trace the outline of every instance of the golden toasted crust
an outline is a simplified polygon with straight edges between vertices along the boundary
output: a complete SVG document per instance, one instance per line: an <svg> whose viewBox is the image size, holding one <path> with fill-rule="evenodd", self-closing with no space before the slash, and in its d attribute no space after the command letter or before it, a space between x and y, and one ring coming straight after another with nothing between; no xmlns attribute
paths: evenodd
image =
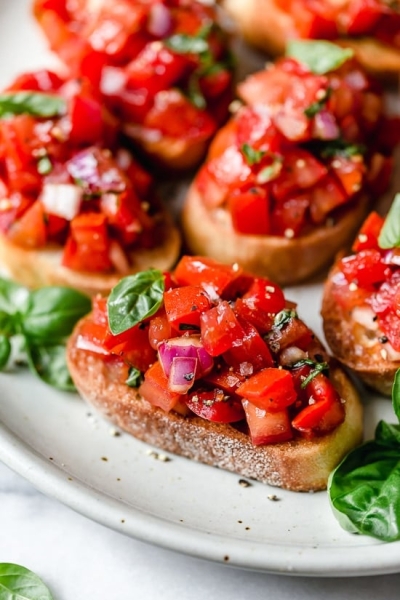
<svg viewBox="0 0 400 600"><path fill-rule="evenodd" d="M284 53L286 44L288 40L298 37L292 16L279 8L273 0L222 0L221 3L237 24L238 29L249 43L275 56ZM353 39L337 39L339 44L353 49L357 58L366 70L375 74L391 78L400 72L400 51L396 49L371 38Z"/></svg>
<svg viewBox="0 0 400 600"><path fill-rule="evenodd" d="M324 285L321 313L323 320L323 327L326 340L334 356L343 364L353 371L368 386L387 396L391 396L393 382L396 371L400 366L400 362L382 358L381 350L385 347L380 344L371 344L367 329L352 320L350 311L345 309L335 301L334 291L335 285L334 277L339 271L337 265L333 266Z"/></svg>
<svg viewBox="0 0 400 600"><path fill-rule="evenodd" d="M206 464L231 471L241 476L255 479L265 483L295 491L315 491L325 489L328 475L348 451L362 441L363 411L356 390L340 368L334 366L332 373L334 383L345 403L346 416L344 421L334 432L314 440L298 440L267 446L254 446L251 442L249 436L230 425L213 423L195 416L185 417L172 411L168 413L154 407L141 397L137 391L124 383L128 372L120 362L104 361L97 354L76 348L80 325L79 323L68 343L67 360L72 377L81 396L92 406L119 427L141 440L165 451L180 455Z"/></svg>
<svg viewBox="0 0 400 600"><path fill-rule="evenodd" d="M188 248L193 254L209 256L227 264L237 262L247 270L256 274L269 277L280 285L289 285L298 283L307 279L329 265L338 251L349 244L355 235L368 210L369 203L366 197L362 197L332 226L320 226L309 234L292 239L276 236L267 236L239 234L234 231L228 211L222 208L212 209L207 208L194 182L188 192L182 212L182 226Z"/></svg>
<svg viewBox="0 0 400 600"><path fill-rule="evenodd" d="M48 285L62 285L72 287L90 295L109 292L112 287L120 280L121 274L116 273L106 274L74 271L62 266L61 262L62 252L59 246L49 247L42 249L23 248L9 241L4 235L0 235L0 265L9 277L30 288L36 288ZM160 233L162 239L156 247L149 249L137 249L131 256L132 265L130 274L150 268L167 270L173 266L179 256L181 241L179 232L168 216L165 216L165 225Z"/></svg>

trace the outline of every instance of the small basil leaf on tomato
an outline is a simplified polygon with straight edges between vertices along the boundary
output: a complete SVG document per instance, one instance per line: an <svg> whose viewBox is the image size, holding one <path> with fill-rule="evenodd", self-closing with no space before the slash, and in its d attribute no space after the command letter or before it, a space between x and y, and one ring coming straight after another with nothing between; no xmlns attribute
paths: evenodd
<svg viewBox="0 0 400 600"><path fill-rule="evenodd" d="M163 40L164 45L171 50L179 54L201 54L209 51L209 45L207 40L202 36L193 36L186 34L183 33L179 34L175 34Z"/></svg>
<svg viewBox="0 0 400 600"><path fill-rule="evenodd" d="M7 117L15 115L27 114L33 116L47 118L61 116L67 112L67 104L65 99L59 96L37 92L20 91L0 94L0 117Z"/></svg>
<svg viewBox="0 0 400 600"><path fill-rule="evenodd" d="M53 597L47 587L37 575L25 567L11 563L0 563L0 599L12 598L14 600L53 600Z"/></svg>
<svg viewBox="0 0 400 600"><path fill-rule="evenodd" d="M74 391L75 387L69 372L66 360L66 351L65 344L59 343L39 344L26 339L25 349L27 356L29 365L31 369L38 377L51 386L63 391Z"/></svg>
<svg viewBox="0 0 400 600"><path fill-rule="evenodd" d="M244 143L241 148L242 154L243 154L248 165L252 166L259 163L265 155L265 151L255 149L249 143Z"/></svg>
<svg viewBox="0 0 400 600"><path fill-rule="evenodd" d="M42 175L46 175L50 173L51 172L53 167L50 158L47 156L43 156L38 160L37 165L37 169L38 173Z"/></svg>
<svg viewBox="0 0 400 600"><path fill-rule="evenodd" d="M38 340L61 340L69 335L77 321L85 315L89 313L91 308L91 301L89 297L77 291L70 288L59 286L49 286L31 292L22 323L22 332L31 339Z"/></svg>
<svg viewBox="0 0 400 600"><path fill-rule="evenodd" d="M10 356L11 354L11 349L12 349L10 340L7 336L0 334L0 370L4 368L7 364Z"/></svg>
<svg viewBox="0 0 400 600"><path fill-rule="evenodd" d="M310 69L310 71L318 75L322 75L338 68L349 59L353 57L354 53L352 49L348 48L343 48L331 42L320 40L292 40L287 44L286 56L293 58Z"/></svg>
<svg viewBox="0 0 400 600"><path fill-rule="evenodd" d="M293 309L283 309L283 310L276 314L274 318L274 322L273 326L277 328L281 328L288 323L291 319L296 318L297 318L297 312Z"/></svg>
<svg viewBox="0 0 400 600"><path fill-rule="evenodd" d="M200 82L199 80L201 75L197 70L192 73L189 79L186 93L188 98L194 106L200 110L204 110L207 106L207 102L202 92Z"/></svg>
<svg viewBox="0 0 400 600"><path fill-rule="evenodd" d="M325 372L325 373L329 371L329 365L325 362L321 363L313 363L313 368L311 372L309 374L302 382L300 387L303 389L318 375L321 373Z"/></svg>
<svg viewBox="0 0 400 600"><path fill-rule="evenodd" d="M163 302L164 284L164 277L161 271L154 269L132 275L124 278L112 289L107 302L108 316L109 324L111 331L114 335L121 333L133 327L146 318L151 316L157 312Z"/></svg>
<svg viewBox="0 0 400 600"><path fill-rule="evenodd" d="M130 367L128 377L125 382L128 386L136 388L141 384L143 379L142 374L140 370L134 367Z"/></svg>
<svg viewBox="0 0 400 600"><path fill-rule="evenodd" d="M278 177L282 170L283 163L283 159L279 157L275 159L271 164L261 169L257 175L256 179L258 184L264 184Z"/></svg>
<svg viewBox="0 0 400 600"><path fill-rule="evenodd" d="M381 249L388 249L400 246L400 192L395 197L384 222L378 238L378 244Z"/></svg>
<svg viewBox="0 0 400 600"><path fill-rule="evenodd" d="M344 140L339 138L340 139L332 140L328 141L322 145L320 150L322 158L333 158L336 156L341 156L345 158L350 158L354 156L363 156L366 152L366 147L361 144L351 144Z"/></svg>
<svg viewBox="0 0 400 600"><path fill-rule="evenodd" d="M319 100L313 103L308 107L304 110L304 114L309 118L312 118L322 110L325 106L332 93L332 88L327 88L323 97Z"/></svg>

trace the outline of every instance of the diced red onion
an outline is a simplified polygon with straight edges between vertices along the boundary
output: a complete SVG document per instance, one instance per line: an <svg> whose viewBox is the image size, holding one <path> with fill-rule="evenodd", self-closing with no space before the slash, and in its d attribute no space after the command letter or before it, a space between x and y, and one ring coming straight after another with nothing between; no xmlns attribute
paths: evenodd
<svg viewBox="0 0 400 600"><path fill-rule="evenodd" d="M386 264L392 264L398 266L400 266L400 249L398 248L394 248L387 251L386 251L384 255L383 260Z"/></svg>
<svg viewBox="0 0 400 600"><path fill-rule="evenodd" d="M106 150L93 146L85 149L72 156L65 164L68 172L75 181L79 181L79 186L88 194L95 194L111 192L119 193L126 190L127 186L127 180L125 175L114 161Z"/></svg>
<svg viewBox="0 0 400 600"><path fill-rule="evenodd" d="M173 338L160 343L158 347L158 356L166 377L169 377L173 360L178 357L187 358L194 358L198 360L197 376L200 377L211 371L214 364L214 360L203 347L199 336L183 336L185 337Z"/></svg>
<svg viewBox="0 0 400 600"><path fill-rule="evenodd" d="M364 90L368 88L369 84L368 80L366 76L362 71L358 70L351 70L344 78L345 82L354 90Z"/></svg>
<svg viewBox="0 0 400 600"><path fill-rule="evenodd" d="M79 212L82 200L82 189L76 185L68 183L45 183L39 198L43 205L47 213L59 216L71 221Z"/></svg>
<svg viewBox="0 0 400 600"><path fill-rule="evenodd" d="M198 359L193 357L176 357L172 360L168 383L168 387L170 391L182 394L186 394L188 390L192 387L194 382L198 365Z"/></svg>
<svg viewBox="0 0 400 600"><path fill-rule="evenodd" d="M331 140L339 138L340 132L334 116L329 112L325 110L322 110L316 114L314 118L313 131L314 136L320 139L325 140Z"/></svg>
<svg viewBox="0 0 400 600"><path fill-rule="evenodd" d="M100 90L104 95L108 96L117 95L125 89L128 76L124 70L120 68L111 66L105 66L102 71L100 83Z"/></svg>
<svg viewBox="0 0 400 600"><path fill-rule="evenodd" d="M149 33L154 36L158 38L162 38L166 36L171 30L172 26L172 18L170 10L162 3L156 3L158 4L153 4L150 10L147 28Z"/></svg>

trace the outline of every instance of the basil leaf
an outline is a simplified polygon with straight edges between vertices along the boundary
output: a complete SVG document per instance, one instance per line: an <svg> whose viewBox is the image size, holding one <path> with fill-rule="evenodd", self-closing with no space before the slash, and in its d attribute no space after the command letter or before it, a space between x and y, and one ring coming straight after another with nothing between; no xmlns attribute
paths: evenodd
<svg viewBox="0 0 400 600"><path fill-rule="evenodd" d="M23 319L22 324L22 330L25 335L34 340L43 340L50 341L61 340L70 334L74 326L79 319L90 312L91 306L91 302L90 298L75 290L65 287L49 286L31 292Z"/></svg>
<svg viewBox="0 0 400 600"><path fill-rule="evenodd" d="M378 239L378 244L382 249L400 247L400 193L397 193L390 208L386 217Z"/></svg>
<svg viewBox="0 0 400 600"><path fill-rule="evenodd" d="M0 563L0 600L54 600L49 590L38 576L33 572L22 566L10 563Z"/></svg>
<svg viewBox="0 0 400 600"><path fill-rule="evenodd" d="M125 382L128 386L136 388L141 384L142 380L142 374L140 370L134 367L130 367L129 374L127 379Z"/></svg>
<svg viewBox="0 0 400 600"><path fill-rule="evenodd" d="M273 326L277 328L281 328L289 322L292 318L296 318L297 316L297 312L293 309L283 309L283 310L276 314L274 318L274 322Z"/></svg>
<svg viewBox="0 0 400 600"><path fill-rule="evenodd" d="M4 368L7 364L11 353L11 343L8 337L4 335L0 335L0 370Z"/></svg>
<svg viewBox="0 0 400 600"><path fill-rule="evenodd" d="M274 160L272 164L261 169L256 178L257 183L263 184L268 182L278 177L281 172L283 164L283 160L279 157Z"/></svg>
<svg viewBox="0 0 400 600"><path fill-rule="evenodd" d="M64 344L39 344L26 340L26 345L25 349L28 359L29 365L32 371L46 383L60 390L67 391L75 391L75 386L69 373L66 361L66 349Z"/></svg>
<svg viewBox="0 0 400 600"><path fill-rule="evenodd" d="M248 165L251 166L260 162L265 155L265 151L255 149L250 145L248 143L244 143L241 148L241 150L245 158Z"/></svg>
<svg viewBox="0 0 400 600"><path fill-rule="evenodd" d="M396 372L392 389L392 402L393 408L397 418L400 423L400 369Z"/></svg>
<svg viewBox="0 0 400 600"><path fill-rule="evenodd" d="M163 40L164 45L171 50L179 54L201 54L209 51L209 45L207 40L201 35L192 36L187 34L181 33L183 34L175 34Z"/></svg>
<svg viewBox="0 0 400 600"><path fill-rule="evenodd" d="M325 143L322 147L320 151L323 158L332 158L336 156L341 156L346 158L350 158L353 156L361 155L365 154L366 150L366 146L359 144L351 144L339 138L339 139L329 141Z"/></svg>
<svg viewBox="0 0 400 600"><path fill-rule="evenodd" d="M344 529L374 537L384 541L392 541L400 539L400 448L398 444L389 444L373 440L366 443L351 452L347 456L331 475L328 484L329 496L335 515Z"/></svg>
<svg viewBox="0 0 400 600"><path fill-rule="evenodd" d="M43 118L50 117L60 116L66 113L67 107L66 100L59 96L37 92L23 91L13 92L0 94L0 117L6 117L16 115L26 114Z"/></svg>
<svg viewBox="0 0 400 600"><path fill-rule="evenodd" d="M0 310L11 315L18 311L24 311L26 307L26 303L29 296L29 292L28 289L7 279L0 278Z"/></svg>
<svg viewBox="0 0 400 600"><path fill-rule="evenodd" d="M157 312L163 301L164 285L164 278L161 271L154 269L153 269L130 276L124 278L112 289L107 302L109 323L111 331L114 335L121 333L136 325L141 321Z"/></svg>
<svg viewBox="0 0 400 600"><path fill-rule="evenodd" d="M315 74L322 75L336 69L353 56L354 52L349 48L343 48L331 42L320 40L290 40L287 46L286 56L293 58L307 67Z"/></svg>
<svg viewBox="0 0 400 600"><path fill-rule="evenodd" d="M313 369L309 374L302 382L300 387L303 389L318 375L321 373L329 371L329 365L325 362L321 363L314 363L314 368Z"/></svg>
<svg viewBox="0 0 400 600"><path fill-rule="evenodd" d="M46 175L50 173L51 172L53 168L52 163L49 157L47 156L43 156L38 160L37 165L37 169L38 173L42 175Z"/></svg>
<svg viewBox="0 0 400 600"><path fill-rule="evenodd" d="M193 105L200 110L204 110L207 106L207 102L205 97L201 89L199 78L201 77L201 73L197 70L192 73L189 79L188 83L187 96Z"/></svg>
<svg viewBox="0 0 400 600"><path fill-rule="evenodd" d="M306 118L312 118L322 110L325 106L332 93L332 88L328 88L325 93L325 94L322 99L319 100L311 104L309 107L304 110L304 114L308 117Z"/></svg>

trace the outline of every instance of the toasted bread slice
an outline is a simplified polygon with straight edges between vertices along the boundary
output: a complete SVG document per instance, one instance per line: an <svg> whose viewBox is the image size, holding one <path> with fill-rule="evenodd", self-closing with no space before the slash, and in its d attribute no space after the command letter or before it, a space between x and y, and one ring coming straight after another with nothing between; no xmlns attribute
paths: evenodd
<svg viewBox="0 0 400 600"><path fill-rule="evenodd" d="M319 226L309 233L293 239L276 236L246 235L234 232L229 211L223 208L210 209L206 205L194 181L189 189L182 212L182 224L187 246L193 254L207 255L228 264L238 262L247 270L259 275L267 276L280 285L292 285L308 279L329 265L338 251L350 244L368 211L369 202L366 196L360 196L336 222L330 226Z"/></svg>
<svg viewBox="0 0 400 600"><path fill-rule="evenodd" d="M210 422L194 415L184 416L173 411L167 412L153 406L141 397L137 390L124 384L129 372L120 360L103 360L98 354L78 348L77 343L82 325L81 320L69 340L67 348L67 360L71 375L80 394L90 405L119 427L140 440L163 450L236 473L241 476L295 491L315 491L325 489L329 474L350 449L362 441L363 411L357 392L341 368L332 365L331 373L334 384L345 404L345 421L328 435L310 440L302 439L270 445L254 446L248 434L230 425Z"/></svg>
<svg viewBox="0 0 400 600"><path fill-rule="evenodd" d="M275 56L283 54L288 40L298 37L292 16L278 7L274 0L222 0L222 5L234 20L239 31L249 43ZM353 49L357 59L369 73L392 79L397 76L400 71L400 50L369 37L356 39L346 38L335 40L339 44Z"/></svg>
<svg viewBox="0 0 400 600"><path fill-rule="evenodd" d="M122 275L118 272L108 273L80 272L62 266L62 249L55 245L37 249L25 248L12 243L6 236L0 234L0 265L3 271L11 278L30 288L36 288L48 285L63 285L78 289L90 295L109 292L112 287L119 281ZM181 243L181 235L169 216L165 215L163 227L158 232L159 237L158 244L152 248L136 249L130 257L131 265L130 273L124 273L124 275L132 274L152 267L161 270L167 270L173 266L179 255Z"/></svg>
<svg viewBox="0 0 400 600"><path fill-rule="evenodd" d="M350 369L368 386L387 396L391 396L395 373L400 367L400 360L390 360L384 344L379 342L379 335L354 320L350 311L343 309L335 299L334 291L335 285L335 274L340 271L335 265L331 270L324 285L321 313L323 320L323 327L326 340L334 356L343 364Z"/></svg>

